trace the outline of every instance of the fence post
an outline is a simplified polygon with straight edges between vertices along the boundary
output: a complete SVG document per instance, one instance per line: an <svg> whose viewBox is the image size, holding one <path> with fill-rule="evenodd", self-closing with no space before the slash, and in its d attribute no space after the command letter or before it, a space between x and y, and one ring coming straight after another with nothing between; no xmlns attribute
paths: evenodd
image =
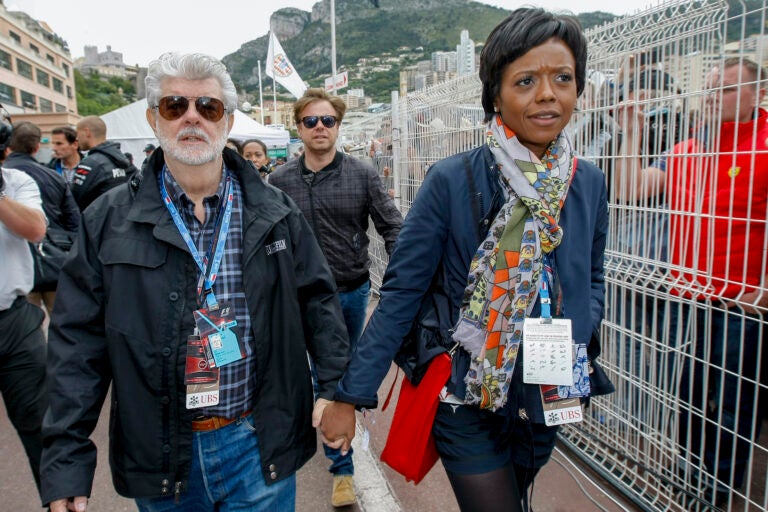
<svg viewBox="0 0 768 512"><path fill-rule="evenodd" d="M400 180L402 163L401 156L401 144L403 140L407 141L407 130L401 138L400 118L399 91L391 91L391 100L392 132L391 136L392 150L392 167L390 171L393 177L393 187L395 191L394 201L397 208L401 211L401 195Z"/></svg>

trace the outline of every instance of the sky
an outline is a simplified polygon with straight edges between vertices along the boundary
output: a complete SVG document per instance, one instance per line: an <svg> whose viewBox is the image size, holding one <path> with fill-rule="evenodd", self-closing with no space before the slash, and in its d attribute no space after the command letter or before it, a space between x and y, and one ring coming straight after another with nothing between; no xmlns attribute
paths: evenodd
<svg viewBox="0 0 768 512"><path fill-rule="evenodd" d="M123 2L95 2L91 0L3 0L7 9L25 12L37 20L44 21L60 36L67 41L73 58L82 57L84 45L96 45L101 53L109 44L113 51L122 53L126 64L144 66L165 51L202 52L221 58L236 51L243 43L268 34L271 13L281 8L292 7L310 12L317 0L223 0L220 5L216 2L196 0L131 0ZM578 8L570 8L575 12L603 11L615 14L627 14L641 11L658 4L658 0L580 0ZM522 5L535 5L559 11L569 3L562 0L479 0L483 3L511 10ZM373 8L369 0L360 0L362 6ZM388 0L379 0L385 5Z"/></svg>

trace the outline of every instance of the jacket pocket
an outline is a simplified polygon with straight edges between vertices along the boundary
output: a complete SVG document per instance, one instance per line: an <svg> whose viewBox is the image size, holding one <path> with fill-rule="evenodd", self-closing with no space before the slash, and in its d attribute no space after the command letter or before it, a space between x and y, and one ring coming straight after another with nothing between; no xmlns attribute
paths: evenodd
<svg viewBox="0 0 768 512"><path fill-rule="evenodd" d="M179 317L174 312L184 295L184 280L181 275L176 275L166 262L169 256L167 248L159 242L150 243L144 240L112 238L103 242L100 248L98 257L102 265L105 318L106 327L119 332L123 335L141 340L145 343L152 343L151 339L164 331L164 323L160 318L168 320Z"/></svg>
<svg viewBox="0 0 768 512"><path fill-rule="evenodd" d="M150 241L122 238L112 238L103 241L99 253L99 259L104 266L125 264L149 268L156 268L164 264L167 258L168 248L154 240Z"/></svg>

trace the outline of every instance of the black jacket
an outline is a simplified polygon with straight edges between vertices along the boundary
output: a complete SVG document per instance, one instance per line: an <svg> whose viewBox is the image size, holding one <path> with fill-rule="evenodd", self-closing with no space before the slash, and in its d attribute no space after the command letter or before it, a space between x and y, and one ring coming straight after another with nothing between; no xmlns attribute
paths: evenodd
<svg viewBox="0 0 768 512"><path fill-rule="evenodd" d="M127 157L121 152L119 142L106 141L90 149L87 156L76 167L72 182L72 191L79 207L82 212L95 199L108 190L128 180L129 171L131 164Z"/></svg>
<svg viewBox="0 0 768 512"><path fill-rule="evenodd" d="M111 383L110 462L115 489L127 497L150 497L173 493L177 483L185 490L192 449L191 421L196 412L185 409L184 374L187 336L193 332L198 269L160 197L157 176L163 164L162 150L156 150L143 180L135 179L102 195L85 213L79 238L63 268L49 341L50 405L43 424L45 449L42 460L42 498L45 503L67 496L90 495L97 451L89 439ZM313 392L306 352L316 364L321 397L331 398L348 359L348 340L332 275L306 220L292 201L282 192L265 184L245 160L229 149L224 150L225 163L241 183L243 194L243 270L244 290L253 328L256 365L253 416L258 436L262 469L267 484L293 475L316 451L316 435L311 423Z"/></svg>
<svg viewBox="0 0 768 512"><path fill-rule="evenodd" d="M63 230L74 235L78 231L80 220L80 211L66 182L62 176L41 164L29 154L14 152L8 156L3 164L4 167L17 169L24 172L34 179L40 190L43 209L49 223L49 229Z"/></svg>
<svg viewBox="0 0 768 512"><path fill-rule="evenodd" d="M352 288L360 286L361 275L367 278L370 265L368 229L370 216L378 232L384 240L387 253L391 254L402 224L402 216L387 193L375 169L362 161L348 155L342 154L340 166L317 173L311 185L306 182L302 176L304 157L290 161L276 169L269 177L269 184L284 190L299 206L311 224L332 270L338 285L343 286L348 283L357 283Z"/></svg>

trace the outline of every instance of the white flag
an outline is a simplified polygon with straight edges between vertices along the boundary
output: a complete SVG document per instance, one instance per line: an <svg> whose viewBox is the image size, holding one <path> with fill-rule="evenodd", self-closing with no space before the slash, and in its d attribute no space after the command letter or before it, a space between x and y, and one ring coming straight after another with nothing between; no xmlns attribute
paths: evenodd
<svg viewBox="0 0 768 512"><path fill-rule="evenodd" d="M295 69L287 57L274 33L270 32L270 39L267 57L266 70L266 74L284 87L297 98L301 97L307 88Z"/></svg>

